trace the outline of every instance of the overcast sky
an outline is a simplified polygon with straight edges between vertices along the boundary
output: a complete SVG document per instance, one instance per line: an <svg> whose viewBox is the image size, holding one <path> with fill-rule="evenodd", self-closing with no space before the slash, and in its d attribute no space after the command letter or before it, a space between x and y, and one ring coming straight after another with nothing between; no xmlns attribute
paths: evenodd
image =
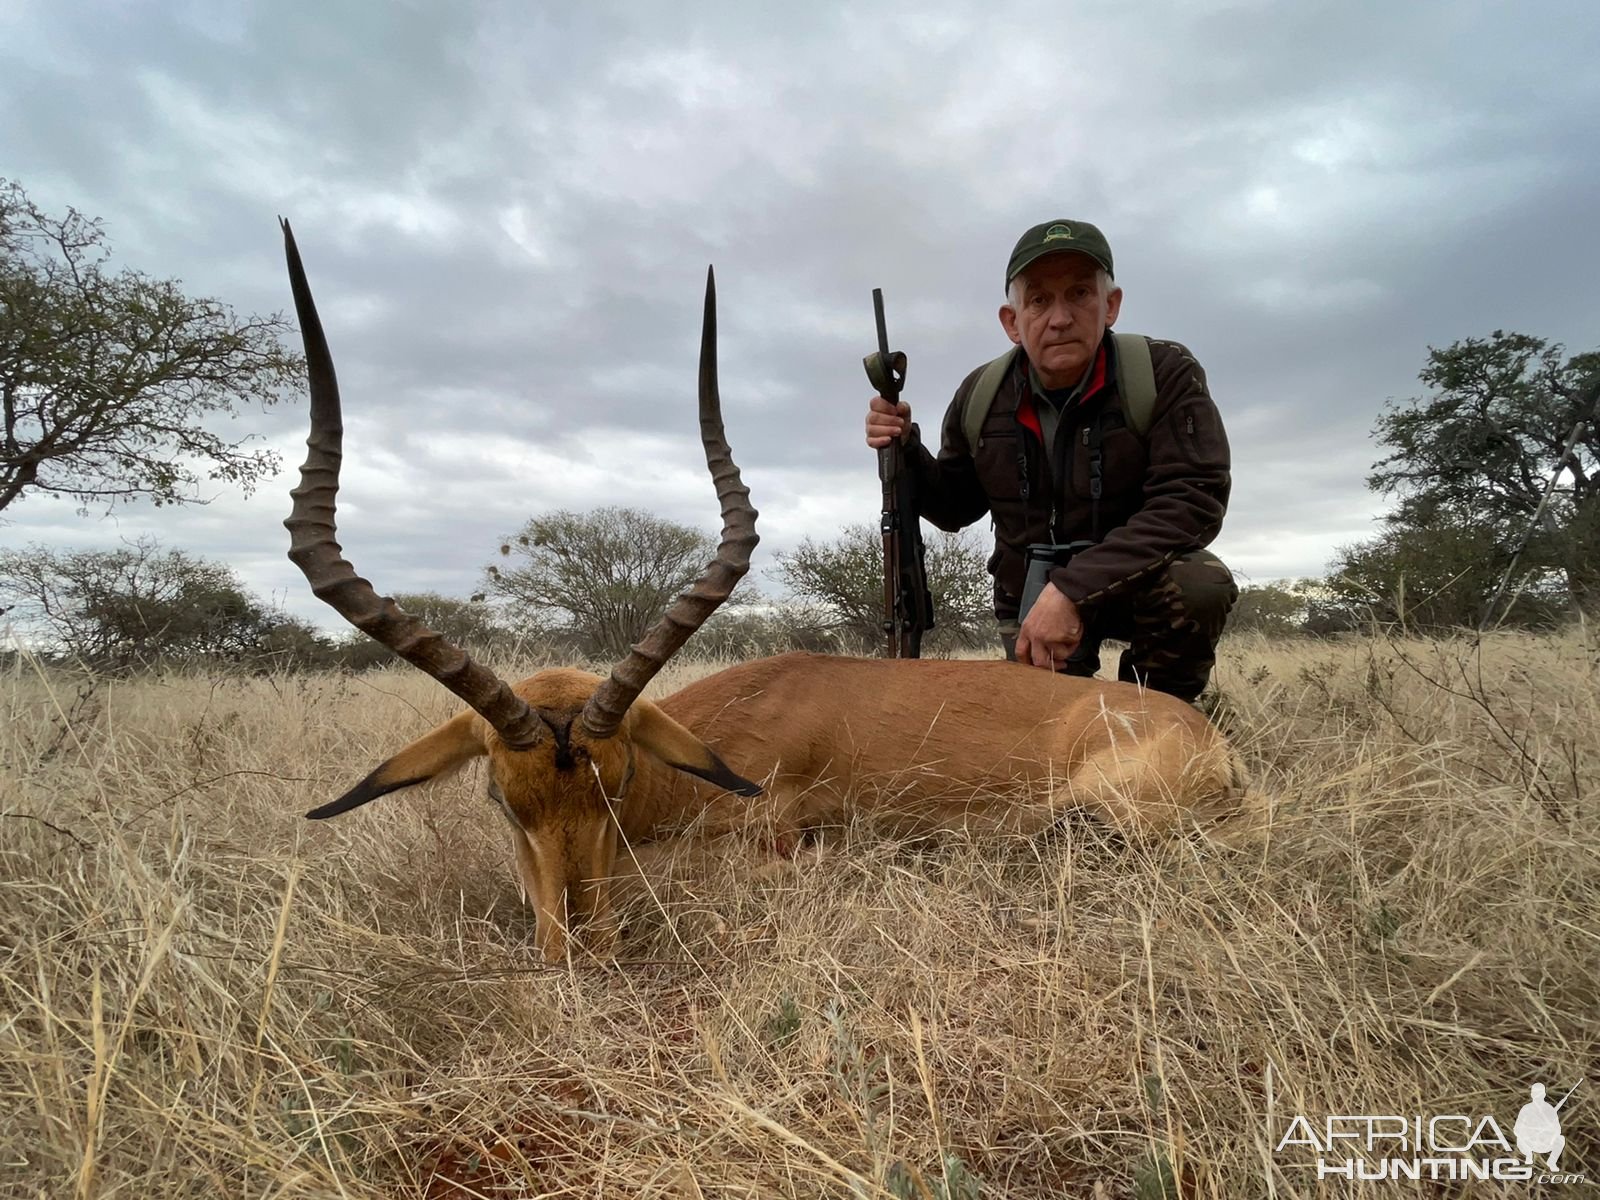
<svg viewBox="0 0 1600 1200"><path fill-rule="evenodd" d="M0 171L55 213L70 205L104 220L117 262L169 277L248 313L289 308L276 215L293 221L339 369L348 428L339 531L349 557L384 591L472 592L501 538L540 511L622 502L714 530L717 516L692 417L700 295L706 263L715 263L721 301L721 376L728 435L761 514L758 571L799 540L876 516L879 485L862 434L873 286L886 290L892 343L910 354L908 400L932 425L964 373L1006 347L996 318L1006 257L1024 227L1058 216L1096 221L1111 239L1126 300L1118 327L1186 342L1206 368L1234 448L1234 499L1216 550L1247 579L1320 573L1336 545L1368 536L1380 504L1362 482L1378 451L1368 435L1386 399L1414 396L1427 348L1504 328L1555 338L1575 350L1599 347L1600 11L1592 4L1259 3L711 5L605 4L0 0ZM0 545L111 546L141 534L233 564L254 590L331 625L286 557L287 492L301 455L307 408L299 399L245 420L285 457L286 471L247 500L218 487L209 506L78 515L74 504L34 496L6 510Z"/></svg>

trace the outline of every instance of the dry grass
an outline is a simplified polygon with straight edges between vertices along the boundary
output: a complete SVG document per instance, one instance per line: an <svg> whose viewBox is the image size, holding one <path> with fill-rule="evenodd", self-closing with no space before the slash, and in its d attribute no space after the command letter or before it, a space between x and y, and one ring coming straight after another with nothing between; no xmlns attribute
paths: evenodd
<svg viewBox="0 0 1600 1200"><path fill-rule="evenodd" d="M454 705L416 672L305 679L175 678L89 685L20 668L1 683L0 778L0 1194L23 1197L970 1197L1340 1195L1271 1148L1286 1112L1490 1112L1509 1126L1529 1082L1591 1077L1569 1114L1566 1166L1596 1173L1600 975L1600 669L1593 635L1494 639L1478 662L1465 644L1228 645L1225 720L1276 800L1270 839L1233 852L1190 838L1141 851L1085 820L1042 840L894 842L864 831L763 877L724 867L671 884L634 914L617 965L546 969L535 962L502 825L473 778L386 800L340 821L311 825L299 818ZM1440 1185L1409 1184L1370 1193L1439 1195Z"/></svg>

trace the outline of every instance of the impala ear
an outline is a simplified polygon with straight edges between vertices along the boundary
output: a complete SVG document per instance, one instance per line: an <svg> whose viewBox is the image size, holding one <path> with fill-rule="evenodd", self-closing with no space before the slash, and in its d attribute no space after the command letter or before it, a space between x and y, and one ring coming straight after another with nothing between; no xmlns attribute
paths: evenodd
<svg viewBox="0 0 1600 1200"><path fill-rule="evenodd" d="M630 708L627 720L634 743L668 765L742 796L761 795L761 786L733 772L716 753L687 729L649 701L635 700Z"/></svg>
<svg viewBox="0 0 1600 1200"><path fill-rule="evenodd" d="M476 713L468 709L405 747L379 766L341 797L306 813L308 819L324 819L350 811L390 792L445 777L473 758L486 754Z"/></svg>

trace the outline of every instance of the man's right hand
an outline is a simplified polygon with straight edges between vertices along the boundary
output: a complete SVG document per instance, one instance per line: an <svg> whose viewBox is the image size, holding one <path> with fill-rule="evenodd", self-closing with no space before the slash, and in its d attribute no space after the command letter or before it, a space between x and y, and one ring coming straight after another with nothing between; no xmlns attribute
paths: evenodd
<svg viewBox="0 0 1600 1200"><path fill-rule="evenodd" d="M910 435L911 409L908 403L901 401L895 406L881 396L873 396L869 404L869 411L866 418L866 439L868 446L876 450L886 448L897 436L902 445L908 441Z"/></svg>

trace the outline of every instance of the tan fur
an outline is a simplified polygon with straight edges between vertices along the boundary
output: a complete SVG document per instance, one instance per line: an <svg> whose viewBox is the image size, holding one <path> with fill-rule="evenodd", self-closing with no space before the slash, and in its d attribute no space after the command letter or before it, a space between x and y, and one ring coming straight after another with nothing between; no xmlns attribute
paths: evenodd
<svg viewBox="0 0 1600 1200"><path fill-rule="evenodd" d="M859 811L893 829L921 832L961 828L1024 835L1044 830L1071 808L1085 808L1134 837L1166 833L1191 820L1207 824L1234 812L1242 800L1242 768L1228 743L1194 708L1170 697L1128 685L1067 677L1005 662L857 659L791 654L745 663L702 679L657 704L638 699L615 737L591 740L577 718L599 678L570 668L542 671L516 685L514 691L563 732L526 751L508 750L481 717L466 711L403 749L359 785L381 791L447 774L478 754L490 757L490 793L511 819L518 880L538 915L537 946L547 962L565 957L569 927L583 921L593 932L590 948L603 952L613 942L611 877L618 872L619 835L637 846L692 828L707 834L765 826L781 844ZM719 755L740 776L766 784L761 796L742 798L684 772L716 773Z"/></svg>
<svg viewBox="0 0 1600 1200"><path fill-rule="evenodd" d="M1232 813L1239 803L1239 765L1231 747L1195 708L1167 695L1121 684L1063 676L1000 661L850 659L793 653L736 666L693 684L662 701L662 708L721 749L735 771L769 781L769 794L755 802L782 838L860 811L900 829L927 831L962 827L1027 833L1046 828L1070 808L1086 808L1134 836L1165 833L1189 818L1205 824ZM719 824L732 825L754 813L750 802L724 797L713 806L736 813ZM673 781L674 793L704 793L701 784Z"/></svg>
<svg viewBox="0 0 1600 1200"><path fill-rule="evenodd" d="M581 921L594 929L593 943L602 948L612 940L610 878L616 865L619 831L632 841L647 842L661 831L652 805L635 802L639 791L663 793L662 778L686 770L711 771L720 765L712 750L650 701L635 700L616 737L592 739L577 717L601 678L575 669L543 670L512 688L541 715L553 732L527 751L508 748L483 718L470 710L455 716L386 760L348 794L358 805L397 788L443 779L475 756L489 757L490 794L513 825L513 850L521 890L538 914L536 944L546 961L558 961L566 955L568 928Z"/></svg>

